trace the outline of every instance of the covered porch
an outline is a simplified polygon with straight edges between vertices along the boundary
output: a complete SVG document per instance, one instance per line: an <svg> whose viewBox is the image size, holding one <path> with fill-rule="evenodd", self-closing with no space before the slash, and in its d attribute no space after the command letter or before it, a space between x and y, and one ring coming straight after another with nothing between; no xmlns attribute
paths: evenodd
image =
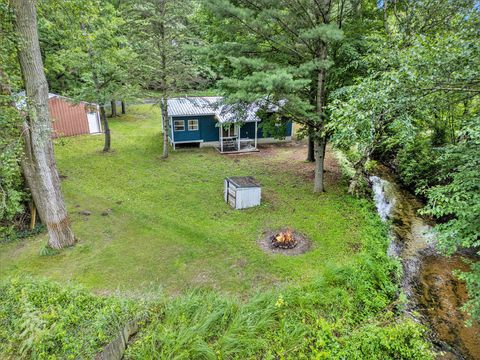
<svg viewBox="0 0 480 360"><path fill-rule="evenodd" d="M252 121L254 128L253 134L246 133L242 135L242 127L240 123L236 122L219 123L219 145L216 149L221 153L225 154L232 153L236 153L253 152L258 151L257 144L258 146L258 121Z"/></svg>

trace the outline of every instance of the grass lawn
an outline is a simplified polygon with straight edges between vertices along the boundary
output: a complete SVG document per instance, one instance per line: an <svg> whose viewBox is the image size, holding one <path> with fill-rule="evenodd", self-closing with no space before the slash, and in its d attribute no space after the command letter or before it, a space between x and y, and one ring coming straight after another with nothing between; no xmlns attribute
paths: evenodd
<svg viewBox="0 0 480 360"><path fill-rule="evenodd" d="M312 194L312 165L304 162L305 149L304 145L269 146L254 154L239 156L220 155L215 149L197 149L172 151L168 160L161 160L162 147L159 110L149 105L128 107L128 114L111 121L113 153L102 154L103 136L82 136L57 140L55 149L59 172L64 177L62 185L74 231L79 241L76 246L53 256L40 256L39 252L46 240L45 234L22 241L0 245L0 276L29 274L64 281L75 281L99 292L107 292L119 288L123 290L141 290L151 286L161 286L170 294L180 293L191 287L205 287L242 296L286 282L301 282L318 277L327 268L352 262L362 245L362 240L377 223L372 223L371 208L366 201L357 200L347 195L333 160L327 159L327 193ZM290 226L313 240L313 249L304 255L290 256L265 254L256 243L264 231ZM223 200L223 178L237 175L254 175L262 185L263 197L261 206L241 211L232 210ZM79 213L84 210L91 211L90 217ZM112 209L107 217L101 214L108 209Z"/></svg>

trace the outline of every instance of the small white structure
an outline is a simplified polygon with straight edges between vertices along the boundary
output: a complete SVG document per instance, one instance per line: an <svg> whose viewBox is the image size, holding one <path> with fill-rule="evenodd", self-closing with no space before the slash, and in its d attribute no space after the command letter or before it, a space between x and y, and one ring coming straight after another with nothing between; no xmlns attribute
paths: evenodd
<svg viewBox="0 0 480 360"><path fill-rule="evenodd" d="M252 176L246 176L244 177L230 177L225 179L224 186L224 195L225 201L235 209L242 209L260 205L261 201L261 188L258 182Z"/></svg>

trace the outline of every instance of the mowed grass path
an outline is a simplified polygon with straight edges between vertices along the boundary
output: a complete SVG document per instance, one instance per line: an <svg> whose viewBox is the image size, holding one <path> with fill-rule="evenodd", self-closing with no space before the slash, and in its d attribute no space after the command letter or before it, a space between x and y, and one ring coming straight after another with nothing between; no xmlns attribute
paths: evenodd
<svg viewBox="0 0 480 360"><path fill-rule="evenodd" d="M329 181L327 194L312 194L311 166L303 162L304 147L296 146L270 147L256 154L243 156L225 156L212 149L195 149L172 152L168 160L161 160L162 147L159 111L150 104L128 108L129 114L111 121L113 153L102 154L103 136L84 136L57 140L55 149L60 174L65 176L62 185L74 231L79 241L76 246L54 256L39 256L39 250L47 240L45 234L19 242L0 245L0 276L29 274L58 280L79 282L97 291L126 290L141 290L150 286L161 286L174 295L193 287L208 287L224 292L243 295L285 282L301 282L318 276L328 267L352 261L372 223L370 209L365 209L366 202L356 200L346 194L343 185ZM263 253L256 242L265 230L288 226L307 235L315 243L311 252L291 257ZM236 175L254 175L263 186L263 204L258 207L235 212L223 200L223 178ZM90 216L79 214L83 210L92 211ZM108 216L101 216L106 209L113 209Z"/></svg>

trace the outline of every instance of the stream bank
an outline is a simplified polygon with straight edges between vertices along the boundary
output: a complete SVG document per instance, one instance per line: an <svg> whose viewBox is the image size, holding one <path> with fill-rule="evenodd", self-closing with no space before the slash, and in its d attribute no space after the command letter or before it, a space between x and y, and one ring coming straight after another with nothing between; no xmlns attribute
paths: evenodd
<svg viewBox="0 0 480 360"><path fill-rule="evenodd" d="M480 359L480 325L476 323L469 327L465 325L468 315L461 311L460 307L464 304L468 296L465 284L451 273L455 270L468 271L469 267L466 261L479 261L468 254L456 254L450 257L441 256L435 249L435 241L432 229L435 224L420 217L417 211L424 206L415 196L398 184L393 173L387 167L380 167L376 176L370 177L374 199L380 218L390 223L391 239L388 254L401 260L403 267L403 277L401 283L402 290L408 300L406 311L416 320L429 327L431 331L430 338L439 354L438 359Z"/></svg>

